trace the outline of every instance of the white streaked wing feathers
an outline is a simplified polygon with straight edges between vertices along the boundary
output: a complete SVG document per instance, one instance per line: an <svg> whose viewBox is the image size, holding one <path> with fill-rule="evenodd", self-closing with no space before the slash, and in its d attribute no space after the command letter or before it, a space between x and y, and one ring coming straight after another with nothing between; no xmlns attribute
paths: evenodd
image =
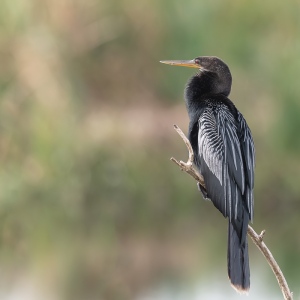
<svg viewBox="0 0 300 300"><path fill-rule="evenodd" d="M210 170L217 178L224 190L225 210L223 213L231 218L233 212L235 218L237 217L238 193L246 194L246 199L251 218L253 211L253 197L254 167L254 146L251 133L242 115L239 114L238 126L241 128L237 128L237 123L226 105L221 104L219 108L214 110L210 107L206 108L200 117L198 122L199 128L198 138L199 152L199 156L203 158ZM241 137L238 136L238 129L246 133ZM244 163L242 151L246 161L247 170L244 170ZM245 172L247 172L247 179L250 181L246 183Z"/></svg>
<svg viewBox="0 0 300 300"><path fill-rule="evenodd" d="M199 152L200 158L202 155L204 160L209 167L211 171L218 179L221 185L223 185L223 161L224 151L223 142L219 133L219 129L217 125L216 120L211 110L212 109L206 109L203 113L199 119L199 133L198 138Z"/></svg>

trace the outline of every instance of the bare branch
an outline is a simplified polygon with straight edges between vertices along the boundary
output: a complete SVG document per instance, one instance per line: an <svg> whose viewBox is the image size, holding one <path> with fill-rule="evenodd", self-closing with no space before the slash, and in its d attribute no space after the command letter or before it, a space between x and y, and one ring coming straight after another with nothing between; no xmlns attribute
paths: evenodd
<svg viewBox="0 0 300 300"><path fill-rule="evenodd" d="M289 288L286 280L279 266L274 258L272 254L263 241L263 237L265 233L264 229L259 236L250 225L248 225L248 234L251 238L254 244L257 246L264 256L269 264L277 280L285 300L291 300L293 299L293 295Z"/></svg>
<svg viewBox="0 0 300 300"><path fill-rule="evenodd" d="M191 145L189 141L185 135L180 128L176 125L174 125L174 128L181 137L185 143L187 147L189 154L188 162L187 163L192 165L194 160L194 153Z"/></svg>
<svg viewBox="0 0 300 300"><path fill-rule="evenodd" d="M248 234L251 238L253 242L259 249L262 253L269 264L277 280L282 293L285 300L293 300L293 295L289 288L285 278L280 268L277 263L272 254L263 241L264 233L265 235L265 229L259 234L256 233L252 227L248 224ZM182 171L184 171L194 178L201 185L205 188L205 184L203 176L197 172L193 166L194 155L192 147L189 141L185 135L177 125L173 125L175 129L181 137L186 145L189 153L189 157L187 162L179 161L172 157L171 160L175 163L180 167Z"/></svg>
<svg viewBox="0 0 300 300"><path fill-rule="evenodd" d="M204 187L205 187L204 179L203 179L202 175L197 172L193 167L194 155L192 147L189 141L180 128L176 125L174 125L174 127L177 132L181 137L186 145L189 153L189 157L187 162L179 161L179 162L174 158L172 157L170 160L177 164L181 169L183 171L184 171L190 175Z"/></svg>

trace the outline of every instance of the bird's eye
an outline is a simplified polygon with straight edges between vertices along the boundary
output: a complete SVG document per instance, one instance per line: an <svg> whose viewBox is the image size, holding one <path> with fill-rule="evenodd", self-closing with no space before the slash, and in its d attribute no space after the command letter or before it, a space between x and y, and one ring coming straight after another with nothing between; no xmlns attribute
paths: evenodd
<svg viewBox="0 0 300 300"><path fill-rule="evenodd" d="M200 60L197 58L194 59L195 64L201 65L200 64Z"/></svg>

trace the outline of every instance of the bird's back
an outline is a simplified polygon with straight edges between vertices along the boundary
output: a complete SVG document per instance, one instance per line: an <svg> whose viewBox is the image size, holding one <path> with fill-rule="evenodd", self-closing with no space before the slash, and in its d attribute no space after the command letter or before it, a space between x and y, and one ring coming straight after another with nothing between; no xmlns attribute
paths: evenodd
<svg viewBox="0 0 300 300"><path fill-rule="evenodd" d="M193 112L189 112L190 117L189 134L189 138L195 154L195 163L205 180L207 195L225 217L233 218L237 218L238 212L244 205L249 213L250 218L252 218L253 204L253 172L248 172L254 168L254 148L251 133L245 119L228 98L221 94L219 95L208 95L195 104L194 102Z"/></svg>

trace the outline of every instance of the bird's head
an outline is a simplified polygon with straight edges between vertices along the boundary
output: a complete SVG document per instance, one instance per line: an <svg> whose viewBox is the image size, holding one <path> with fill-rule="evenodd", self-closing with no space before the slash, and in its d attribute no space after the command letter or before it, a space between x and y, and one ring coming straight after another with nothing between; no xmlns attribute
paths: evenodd
<svg viewBox="0 0 300 300"><path fill-rule="evenodd" d="M231 88L232 79L230 71L227 65L220 59L214 56L203 56L190 60L175 60L159 61L162 63L171 65L176 66L180 66L194 68L198 69L199 71L195 77L211 77L211 86L212 92L217 93L221 93L227 96L229 95Z"/></svg>

